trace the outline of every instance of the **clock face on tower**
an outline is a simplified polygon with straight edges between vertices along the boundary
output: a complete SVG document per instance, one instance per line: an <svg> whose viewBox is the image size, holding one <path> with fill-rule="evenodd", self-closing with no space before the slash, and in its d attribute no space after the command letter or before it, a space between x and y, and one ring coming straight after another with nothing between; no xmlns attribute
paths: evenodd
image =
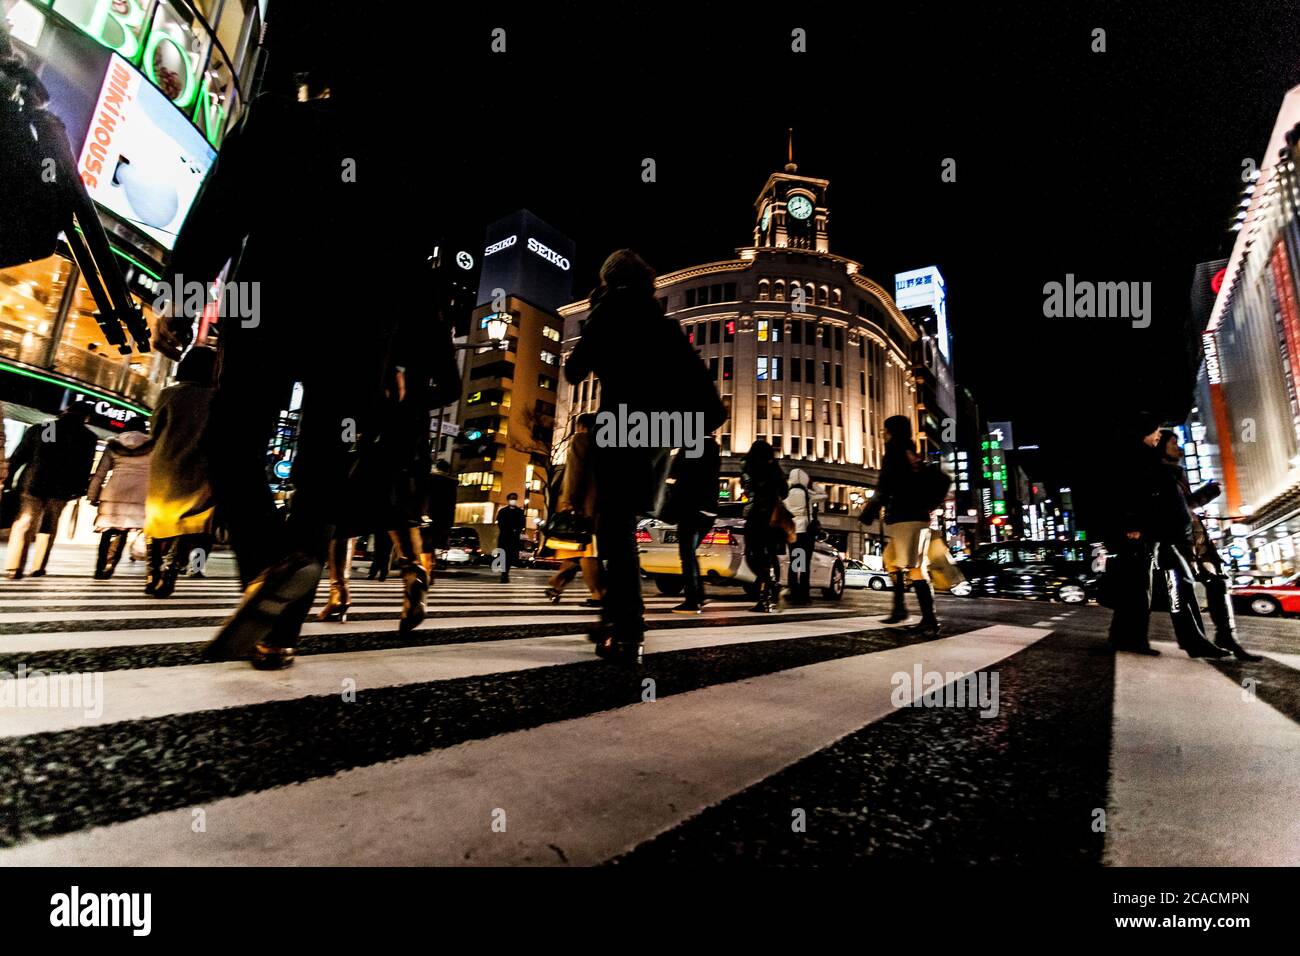
<svg viewBox="0 0 1300 956"><path fill-rule="evenodd" d="M813 206L809 199L802 195L796 195L788 200L787 208L791 216L799 220L805 220L813 213Z"/></svg>
<svg viewBox="0 0 1300 956"><path fill-rule="evenodd" d="M770 213L771 209L770 205L765 205L762 212L760 222L760 230L766 233L770 219Z"/></svg>

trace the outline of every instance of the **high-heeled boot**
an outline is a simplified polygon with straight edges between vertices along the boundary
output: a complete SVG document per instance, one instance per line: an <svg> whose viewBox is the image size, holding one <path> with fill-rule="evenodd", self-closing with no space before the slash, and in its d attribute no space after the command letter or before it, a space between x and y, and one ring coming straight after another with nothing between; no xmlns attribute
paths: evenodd
<svg viewBox="0 0 1300 956"><path fill-rule="evenodd" d="M160 568L152 596L159 598L168 598L174 591L181 568L179 563L180 557L178 553L181 539L177 537L166 540L162 553Z"/></svg>
<svg viewBox="0 0 1300 956"><path fill-rule="evenodd" d="M93 579L98 580L106 579L110 575L106 571L109 561L109 555L116 535L115 531L107 530L101 533L93 575Z"/></svg>
<svg viewBox="0 0 1300 956"><path fill-rule="evenodd" d="M923 615L916 629L922 633L936 634L940 629L940 623L936 617L934 600L930 582L923 580L915 580L913 586Z"/></svg>
<svg viewBox="0 0 1300 956"><path fill-rule="evenodd" d="M906 620L908 616L905 605L906 573L898 570L891 575L893 582L893 603L891 613L886 617L881 619L881 623L890 624L900 623Z"/></svg>
<svg viewBox="0 0 1300 956"><path fill-rule="evenodd" d="M318 614L318 620L345 622L350 604L350 594L349 583L354 546L353 538L330 540L327 553L327 564L329 579L329 596L327 602Z"/></svg>
<svg viewBox="0 0 1300 956"><path fill-rule="evenodd" d="M421 537L419 528L407 528L400 531L391 531L390 535L399 557L399 565L403 581L403 606L399 624L399 632L406 633L416 628L426 618L426 598L428 587L428 574L420 561Z"/></svg>
<svg viewBox="0 0 1300 956"><path fill-rule="evenodd" d="M111 578L125 550L129 533L124 530L114 532L102 570L103 579Z"/></svg>
<svg viewBox="0 0 1300 956"><path fill-rule="evenodd" d="M157 587L161 579L162 566L164 547L166 543L166 539L149 539L147 547L146 582L144 592L147 596L154 596Z"/></svg>

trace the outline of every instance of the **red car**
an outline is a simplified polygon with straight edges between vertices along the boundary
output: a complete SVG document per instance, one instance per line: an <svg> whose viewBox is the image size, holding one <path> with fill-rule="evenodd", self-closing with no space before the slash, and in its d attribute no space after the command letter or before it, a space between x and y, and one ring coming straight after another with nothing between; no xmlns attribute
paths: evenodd
<svg viewBox="0 0 1300 956"><path fill-rule="evenodd" d="M1300 573L1282 582L1266 586L1258 585L1235 586L1231 590L1231 596L1235 605L1245 609L1256 615L1267 616L1279 616L1283 614L1300 613Z"/></svg>

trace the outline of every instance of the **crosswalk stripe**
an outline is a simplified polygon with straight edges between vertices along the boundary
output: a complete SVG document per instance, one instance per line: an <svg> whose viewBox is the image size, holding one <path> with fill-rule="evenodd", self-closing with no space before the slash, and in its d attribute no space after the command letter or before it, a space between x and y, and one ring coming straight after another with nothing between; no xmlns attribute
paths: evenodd
<svg viewBox="0 0 1300 956"><path fill-rule="evenodd" d="M75 707L4 707L0 739L229 707L240 707L319 695L338 695L347 685L356 690L448 680L567 663L596 662L590 643L581 632L564 635L480 643L460 643L302 656L292 668L270 678L239 662L125 670L90 676L102 679L102 693L89 709L84 702ZM875 618L857 617L825 622L791 623L781 628L757 629L750 625L653 629L647 632L648 655L687 649L885 629Z"/></svg>
<svg viewBox="0 0 1300 956"><path fill-rule="evenodd" d="M1116 659L1111 798L1106 834L1106 863L1124 866L1295 866L1300 860L1300 726L1260 700L1251 700L1243 688L1212 666L1185 658L1172 644L1163 643L1160 658L1121 654Z"/></svg>
<svg viewBox="0 0 1300 956"><path fill-rule="evenodd" d="M596 863L606 860L870 722L894 714L892 676L918 664L936 671L970 671L991 665L1047 636L1043 630L998 625L950 638L825 661L566 720L316 778L294 786L244 794L205 805L203 833L194 833L190 805L119 823L56 836L0 851L3 865L161 865L246 863L252 845L261 864L417 864ZM503 810L507 826L503 834L492 827Z"/></svg>

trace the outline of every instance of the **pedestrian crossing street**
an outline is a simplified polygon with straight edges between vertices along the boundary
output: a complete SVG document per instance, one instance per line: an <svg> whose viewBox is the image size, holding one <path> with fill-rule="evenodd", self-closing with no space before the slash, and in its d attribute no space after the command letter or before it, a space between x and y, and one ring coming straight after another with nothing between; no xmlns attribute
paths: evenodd
<svg viewBox="0 0 1300 956"><path fill-rule="evenodd" d="M985 603L942 602L948 628L936 639L881 624L875 595L773 615L752 615L739 592L718 597L700 617L669 614L679 599L649 595L646 661L640 669L599 661L583 633L597 618L578 580L557 606L543 600L544 575L519 571L506 586L487 576L441 576L430 591L428 620L412 634L399 635L400 582L356 580L347 623L308 622L294 668L266 674L241 663L202 664L197 651L239 599L233 579L184 580L165 602L144 597L138 575L101 582L66 575L4 583L0 591L0 865L558 865L684 863L850 863L877 860L1151 865L1300 864L1299 656L1272 652L1260 665L1191 661L1167 644L1158 659L1104 652L1104 612L1018 608L994 620ZM76 675L83 696L43 701L34 688L56 688L49 675Z"/></svg>

